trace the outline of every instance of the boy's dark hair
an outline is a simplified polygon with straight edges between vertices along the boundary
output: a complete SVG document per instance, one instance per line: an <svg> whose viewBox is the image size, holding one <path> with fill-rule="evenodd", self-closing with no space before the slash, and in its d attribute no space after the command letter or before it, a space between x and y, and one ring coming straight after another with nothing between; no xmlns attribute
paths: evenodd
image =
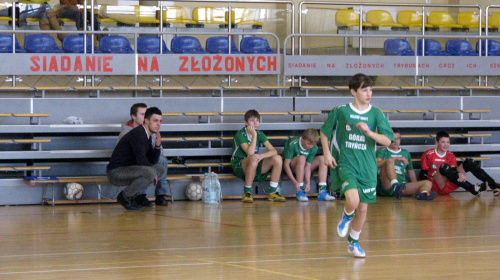
<svg viewBox="0 0 500 280"><path fill-rule="evenodd" d="M156 114L161 116L162 114L161 110L156 107L151 107L147 109L145 114L145 118L149 120L150 120L150 117L154 114Z"/></svg>
<svg viewBox="0 0 500 280"><path fill-rule="evenodd" d="M349 90L357 90L360 88L364 88L373 86L373 82L372 79L364 74L360 73L358 73L351 78L349 82Z"/></svg>
<svg viewBox="0 0 500 280"><path fill-rule="evenodd" d="M131 117L132 115L136 116L138 111L138 108L147 108L147 105L144 103L136 103L132 105L130 109L130 113Z"/></svg>
<svg viewBox="0 0 500 280"><path fill-rule="evenodd" d="M245 122L246 122L252 117L254 117L258 119L259 121L260 119L260 115L257 110L252 109L250 110L249 110L245 113L244 118Z"/></svg>
<svg viewBox="0 0 500 280"><path fill-rule="evenodd" d="M436 140L438 143L440 139L444 137L449 138L450 138L449 134L447 132L443 131L438 131L440 132L437 132L436 136Z"/></svg>

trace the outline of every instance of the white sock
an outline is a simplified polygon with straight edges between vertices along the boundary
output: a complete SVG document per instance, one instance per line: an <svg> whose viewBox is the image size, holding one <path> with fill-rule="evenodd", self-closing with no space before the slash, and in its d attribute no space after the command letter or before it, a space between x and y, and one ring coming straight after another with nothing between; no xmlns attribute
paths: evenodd
<svg viewBox="0 0 500 280"><path fill-rule="evenodd" d="M278 186L278 182L270 182L270 187L277 188Z"/></svg>
<svg viewBox="0 0 500 280"><path fill-rule="evenodd" d="M395 179L391 181L391 186L395 186L394 185L399 183L398 180Z"/></svg>
<svg viewBox="0 0 500 280"><path fill-rule="evenodd" d="M351 238L355 240L359 240L359 238L361 231L356 231L351 228L350 235Z"/></svg>

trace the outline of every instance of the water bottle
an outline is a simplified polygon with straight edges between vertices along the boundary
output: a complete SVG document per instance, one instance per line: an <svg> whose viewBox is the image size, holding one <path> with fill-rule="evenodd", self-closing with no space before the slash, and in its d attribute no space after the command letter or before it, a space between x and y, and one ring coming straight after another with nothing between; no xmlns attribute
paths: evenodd
<svg viewBox="0 0 500 280"><path fill-rule="evenodd" d="M202 199L204 203L211 204L215 204L220 202L221 200L221 190L219 181L217 175L213 172L209 173L211 174L205 173L204 179L202 183L203 190L203 194Z"/></svg>

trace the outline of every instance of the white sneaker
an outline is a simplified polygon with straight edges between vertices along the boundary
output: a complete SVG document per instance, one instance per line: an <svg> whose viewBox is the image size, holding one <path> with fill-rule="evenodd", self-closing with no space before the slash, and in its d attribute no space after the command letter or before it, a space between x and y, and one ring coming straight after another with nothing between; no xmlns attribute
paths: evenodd
<svg viewBox="0 0 500 280"><path fill-rule="evenodd" d="M321 191L318 195L318 201L331 201L335 200L335 197L330 195L326 190Z"/></svg>
<svg viewBox="0 0 500 280"><path fill-rule="evenodd" d="M348 252L352 254L354 257L359 258L364 258L366 255L364 251L359 245L359 243L351 243L349 242L348 248Z"/></svg>
<svg viewBox="0 0 500 280"><path fill-rule="evenodd" d="M349 227L349 225L353 219L352 217L350 218L348 218L343 212L342 217L337 227L337 231L339 236L341 237L345 237L347 234Z"/></svg>
<svg viewBox="0 0 500 280"><path fill-rule="evenodd" d="M302 191L297 192L296 197L297 200L301 202L306 202L308 201L308 197L306 196L305 192L301 190Z"/></svg>

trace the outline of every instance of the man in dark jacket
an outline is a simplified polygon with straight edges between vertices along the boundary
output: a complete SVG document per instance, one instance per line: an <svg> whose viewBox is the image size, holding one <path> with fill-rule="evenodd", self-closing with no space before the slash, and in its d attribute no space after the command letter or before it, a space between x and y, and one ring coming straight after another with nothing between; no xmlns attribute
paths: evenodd
<svg viewBox="0 0 500 280"><path fill-rule="evenodd" d="M128 210L138 210L142 207L136 203L135 197L146 189L152 182L155 186L159 179L165 175L166 170L162 165L156 164L161 152L161 136L159 132L162 119L162 113L157 107L151 107L146 110L144 124L133 129L124 136L118 143L113 152L109 163L107 167L107 175L110 183L120 186L127 185L127 187L118 195L117 199L120 204ZM151 146L151 134L156 134L155 147Z"/></svg>

